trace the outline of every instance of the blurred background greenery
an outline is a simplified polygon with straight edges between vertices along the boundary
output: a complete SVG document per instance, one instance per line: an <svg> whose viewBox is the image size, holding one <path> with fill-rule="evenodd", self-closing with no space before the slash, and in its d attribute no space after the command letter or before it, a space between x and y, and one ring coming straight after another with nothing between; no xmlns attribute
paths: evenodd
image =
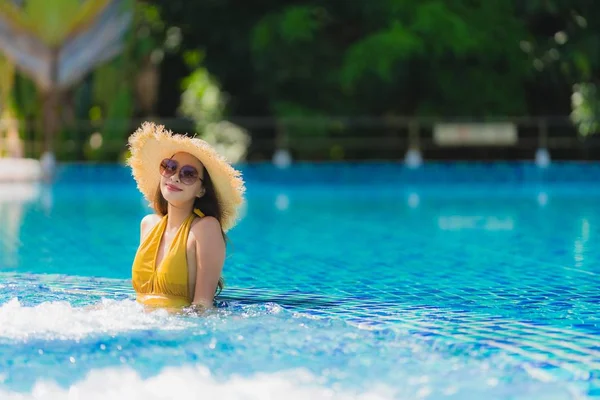
<svg viewBox="0 0 600 400"><path fill-rule="evenodd" d="M37 158L46 150L53 150L59 160L116 161L124 158L126 138L143 119L158 120L177 132L196 132L216 145L233 160L268 160L277 148L290 148L300 159L332 159L401 158L415 125L426 139L432 120L515 120L519 125L519 134L538 145L539 131L580 143L588 150L564 155L573 158L593 158L596 153L589 151L600 117L600 22L600 3L586 0L399 0L354 1L342 0L155 0L0 0L0 91L2 154ZM522 155L515 149L502 152L503 157L517 158Z"/></svg>

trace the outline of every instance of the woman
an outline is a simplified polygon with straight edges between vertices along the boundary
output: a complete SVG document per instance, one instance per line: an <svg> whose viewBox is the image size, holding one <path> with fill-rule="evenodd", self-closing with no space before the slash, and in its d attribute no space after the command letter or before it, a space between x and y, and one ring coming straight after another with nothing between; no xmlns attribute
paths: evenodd
<svg viewBox="0 0 600 400"><path fill-rule="evenodd" d="M201 139L172 134L163 127L146 122L129 138L130 157L128 161L139 189L151 205L155 213L144 217L141 222L140 245L136 253L132 268L132 285L137 294L137 301L147 306L178 310L188 307L203 309L212 307L217 288L222 289L223 285L221 276L225 255L225 232L233 227L237 221L239 207L243 202L245 187L240 172L236 170L207 143Z"/></svg>

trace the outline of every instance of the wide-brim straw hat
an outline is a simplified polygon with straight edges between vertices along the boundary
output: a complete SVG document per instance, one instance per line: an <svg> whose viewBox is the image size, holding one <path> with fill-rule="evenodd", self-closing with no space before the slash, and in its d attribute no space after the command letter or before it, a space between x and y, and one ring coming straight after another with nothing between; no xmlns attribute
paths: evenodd
<svg viewBox="0 0 600 400"><path fill-rule="evenodd" d="M163 126L149 122L145 122L127 139L131 156L126 162L132 169L132 174L137 183L137 187L149 202L153 203L154 199L161 176L159 170L160 163L163 159L172 157L175 153L186 152L196 157L204 166L211 178L222 213L221 226L224 231L231 229L238 221L239 209L244 201L245 185L240 172L236 169L207 142L199 138L178 134L174 134Z"/></svg>

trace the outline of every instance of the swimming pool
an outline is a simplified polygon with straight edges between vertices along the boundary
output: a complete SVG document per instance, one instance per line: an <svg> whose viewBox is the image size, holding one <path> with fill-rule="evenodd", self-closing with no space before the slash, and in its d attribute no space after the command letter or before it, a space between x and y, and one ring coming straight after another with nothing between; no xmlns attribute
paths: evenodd
<svg viewBox="0 0 600 400"><path fill-rule="evenodd" d="M242 166L249 190L242 222L228 235L231 241L224 271L226 286L215 314L202 318L170 316L161 312L143 313L135 303L129 281L131 264L138 243L140 218L148 211L125 167L63 165L53 186L12 185L0 187L0 399L112 398L155 399L186 397L319 399L324 398L478 399L600 399L600 201L600 164L556 163L544 170L524 163L431 164L415 171L395 164L300 164L284 171L265 164Z"/></svg>

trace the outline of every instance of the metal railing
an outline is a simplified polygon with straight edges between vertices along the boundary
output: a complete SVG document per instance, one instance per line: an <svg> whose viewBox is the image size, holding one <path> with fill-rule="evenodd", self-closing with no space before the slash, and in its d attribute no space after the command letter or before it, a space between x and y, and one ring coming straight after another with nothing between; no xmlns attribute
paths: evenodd
<svg viewBox="0 0 600 400"><path fill-rule="evenodd" d="M417 149L422 152L425 159L533 159L536 149L547 148L554 158L584 160L600 158L600 136L581 138L569 117L559 116L540 117L468 118L364 117L331 117L309 118L235 117L228 120L241 126L253 137L248 152L248 160L268 160L277 149L286 148L296 159L319 160L342 159L360 160L365 159L403 159L408 149ZM94 150L115 154L126 151L126 138L147 118L116 121L104 121L101 125L88 121L78 121L65 125L65 129L55 139L55 149L59 158L71 160L86 160ZM434 130L437 123L496 123L501 122L514 124L518 133L516 143L509 145L497 145L445 146L435 141ZM23 144L23 154L28 157L38 157L44 148L39 121L19 121L18 125ZM195 133L193 122L182 118L151 118L155 122L164 124L167 128L179 133ZM93 148L90 138L96 131L102 135L101 150ZM0 150L5 147L5 135L0 132Z"/></svg>

